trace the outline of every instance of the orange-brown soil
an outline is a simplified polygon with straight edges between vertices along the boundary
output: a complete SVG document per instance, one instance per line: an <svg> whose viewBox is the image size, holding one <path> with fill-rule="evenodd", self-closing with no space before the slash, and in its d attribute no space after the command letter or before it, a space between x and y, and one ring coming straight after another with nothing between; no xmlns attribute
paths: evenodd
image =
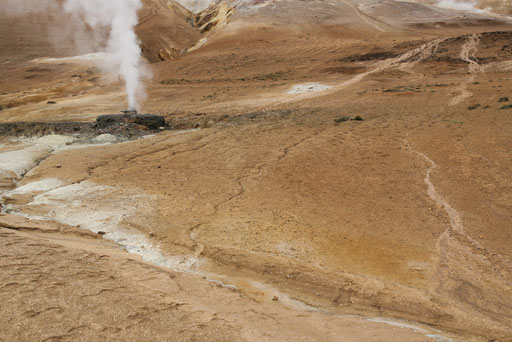
<svg viewBox="0 0 512 342"><path fill-rule="evenodd" d="M80 336L127 340L162 339L195 340L423 340L429 334L362 319L376 317L411 322L438 334L463 340L504 341L512 339L511 148L512 109L502 97L512 97L512 29L507 18L473 14L450 14L417 4L392 2L372 8L344 0L335 5L275 2L254 10L228 6L210 9L220 21L206 32L195 31L177 44L188 52L149 66L154 78L148 82L144 111L164 115L174 129L146 139L50 154L23 178L18 186L55 178L78 192L41 191L6 200L12 214L48 218L84 228L103 220L147 238L168 257L183 261L180 269L194 274L182 274L152 266L100 239L56 231L2 230L1 266L8 272L0 275L0 298L26 329L9 323L0 340L49 338L74 339ZM90 62L44 60L51 52L42 49L36 57L21 48L12 53L1 52L0 121L92 121L97 114L116 112L123 107L122 84L95 70ZM233 287L217 287L201 277L206 275ZM38 268L46 270L42 275L29 275ZM290 90L305 83L304 92ZM18 148L6 140L4 149ZM0 309L0 316L8 317L8 309ZM407 15L403 6L417 10ZM11 46L4 35L1 46ZM20 288L28 294L13 296Z"/></svg>

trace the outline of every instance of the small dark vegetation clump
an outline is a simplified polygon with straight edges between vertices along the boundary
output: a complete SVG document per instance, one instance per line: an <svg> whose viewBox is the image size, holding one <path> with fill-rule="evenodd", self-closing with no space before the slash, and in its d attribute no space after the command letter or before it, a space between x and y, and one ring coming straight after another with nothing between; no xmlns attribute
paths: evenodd
<svg viewBox="0 0 512 342"><path fill-rule="evenodd" d="M479 104L474 104L476 105L472 105L468 107L468 110L474 110L482 106Z"/></svg>
<svg viewBox="0 0 512 342"><path fill-rule="evenodd" d="M364 121L363 117L359 116L361 115L357 115L352 117L348 116L344 116L340 117L334 119L335 124L337 125L344 122L351 121Z"/></svg>
<svg viewBox="0 0 512 342"><path fill-rule="evenodd" d="M497 101L500 103L505 102L509 102L509 98L507 97L502 97Z"/></svg>
<svg viewBox="0 0 512 342"><path fill-rule="evenodd" d="M396 86L398 87L382 90L382 92L390 93L394 93L413 92L421 92L421 87L415 86Z"/></svg>
<svg viewBox="0 0 512 342"><path fill-rule="evenodd" d="M185 83L193 83L191 82L193 81L182 78L183 79L178 79L168 78L170 79L165 79L160 81L159 83L163 85L184 84Z"/></svg>
<svg viewBox="0 0 512 342"><path fill-rule="evenodd" d="M498 109L503 110L508 109L512 109L512 104L508 104L510 105L504 105L500 108Z"/></svg>

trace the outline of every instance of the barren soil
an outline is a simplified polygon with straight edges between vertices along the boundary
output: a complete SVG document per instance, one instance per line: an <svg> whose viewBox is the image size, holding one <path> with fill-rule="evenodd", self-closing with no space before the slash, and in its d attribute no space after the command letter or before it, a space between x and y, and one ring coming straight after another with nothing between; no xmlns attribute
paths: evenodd
<svg viewBox="0 0 512 342"><path fill-rule="evenodd" d="M503 15L445 10L419 3L362 1L301 2L222 2L196 16L179 5L147 0L138 31L153 78L146 82L148 96L143 111L164 116L172 129L156 133L143 131L115 138L117 131L97 132L90 125L98 114L117 113L124 105L123 83L98 69L94 61L57 52L46 45L47 33L30 29L34 22L7 18L0 23L0 120L3 124L0 159L3 213L0 219L0 341L58 340L345 341L426 341L431 340L510 341L512 337L512 158L512 76L512 21ZM154 34L166 25L167 38Z"/></svg>

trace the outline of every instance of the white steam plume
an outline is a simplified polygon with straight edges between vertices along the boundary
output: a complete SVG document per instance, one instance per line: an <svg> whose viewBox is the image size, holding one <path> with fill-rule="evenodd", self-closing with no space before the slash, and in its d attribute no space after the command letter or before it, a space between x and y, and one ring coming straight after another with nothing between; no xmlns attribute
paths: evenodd
<svg viewBox="0 0 512 342"><path fill-rule="evenodd" d="M111 67L115 68L123 78L125 82L128 101L128 110L134 110L139 109L137 98L143 95L143 87L141 81L142 74L141 51L135 31L135 27L138 22L138 17L137 12L142 6L141 0L66 0L63 5L65 11L78 19L84 20L94 31L100 31L106 29L110 30L109 36L106 48L111 56Z"/></svg>
<svg viewBox="0 0 512 342"><path fill-rule="evenodd" d="M61 25L57 28L62 31L59 36L64 37L69 36L66 29L70 30L75 42L77 51L84 52L93 48L97 52L107 52L107 57L106 65L101 65L110 71L118 73L125 82L129 110L139 110L139 102L145 95L141 80L150 74L142 63L141 52L138 39L135 32L135 27L138 22L138 12L142 7L142 0L0 0L3 11L9 15L19 15L45 13L53 15ZM88 38L89 42L85 42L84 36Z"/></svg>

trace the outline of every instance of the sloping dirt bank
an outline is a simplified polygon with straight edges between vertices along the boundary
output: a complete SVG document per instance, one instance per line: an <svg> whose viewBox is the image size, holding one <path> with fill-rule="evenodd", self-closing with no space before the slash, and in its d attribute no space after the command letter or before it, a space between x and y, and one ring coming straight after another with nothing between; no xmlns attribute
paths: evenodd
<svg viewBox="0 0 512 342"><path fill-rule="evenodd" d="M316 312L294 312L276 303L257 304L234 291L222 288L199 277L177 273L145 263L128 255L109 242L90 236L75 228L69 228L67 234L46 230L38 224L27 222L20 226L10 224L11 218L0 215L0 300L3 304L0 309L0 340L11 341L44 340L77 341L159 340L188 341L192 340L215 341L270 341L283 340L306 341L337 341L341 338L346 341L374 340L387 341L405 340L412 341L432 341L421 332L348 316L337 317Z"/></svg>
<svg viewBox="0 0 512 342"><path fill-rule="evenodd" d="M193 338L203 340L303 340L336 341L342 336L345 340L374 339L390 341L402 338L413 341L451 340L434 328L394 320L337 314L305 304L273 287L247 278L213 274L199 267L204 261L198 252L196 260L166 256L146 238L126 225L126 220L133 218L135 207L138 212L135 216L143 215L148 209L142 202L150 203L154 200L150 194L129 193L82 180L69 185L56 178L31 181L37 171L37 164L32 164L19 173L24 178L18 186L3 194L4 211L35 217L42 215L40 220L30 220L0 213L0 230L2 250L0 267L6 270L0 278L0 294L5 310L0 310L0 316L6 316L0 338L7 340L24 340L36 338L70 340L103 338L107 340L123 338L136 339L173 337L173 341ZM69 138L55 135L34 140L34 148L44 141L49 152L44 157L34 157L44 161L60 155L59 150L76 156L76 149L67 151L64 147ZM14 286L20 295L12 296L9 290ZM27 153L27 165L31 164L33 156ZM235 286L221 281L236 281ZM169 322L174 322L172 329L168 329ZM100 237L112 240L115 244L110 243ZM112 206L106 205L115 198ZM192 275L174 272L183 271ZM41 325L46 328L41 334ZM131 256L128 252L141 256Z"/></svg>

